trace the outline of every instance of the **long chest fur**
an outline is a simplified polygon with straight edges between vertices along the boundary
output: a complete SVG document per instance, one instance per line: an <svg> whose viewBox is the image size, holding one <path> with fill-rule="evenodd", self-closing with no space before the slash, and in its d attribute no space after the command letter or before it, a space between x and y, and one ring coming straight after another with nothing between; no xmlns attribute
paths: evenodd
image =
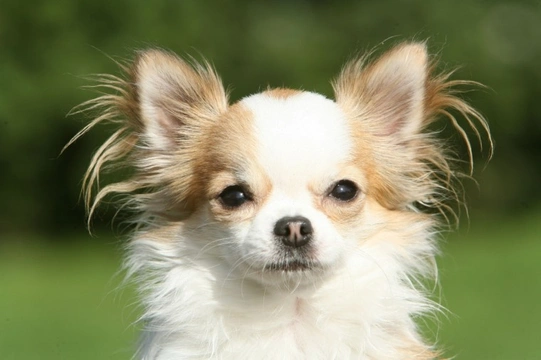
<svg viewBox="0 0 541 360"><path fill-rule="evenodd" d="M153 269L156 275L147 278L144 302L146 327L139 355L144 360L201 359L408 359L414 353L429 353L417 335L412 316L424 311L425 301L423 295L394 274L385 271L373 262L347 264L344 269L320 286L286 291L274 291L248 279L228 276L228 272L216 265L176 261ZM414 355L416 359L431 358Z"/></svg>

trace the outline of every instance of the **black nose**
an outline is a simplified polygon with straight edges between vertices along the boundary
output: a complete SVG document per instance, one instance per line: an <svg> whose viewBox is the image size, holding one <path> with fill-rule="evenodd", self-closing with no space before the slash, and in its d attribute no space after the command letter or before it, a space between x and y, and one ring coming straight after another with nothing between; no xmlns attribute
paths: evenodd
<svg viewBox="0 0 541 360"><path fill-rule="evenodd" d="M308 243L312 237L313 229L311 223L307 218L300 216L293 217L285 217L277 221L274 230L274 234L279 237L282 242L287 246L294 247L302 247Z"/></svg>

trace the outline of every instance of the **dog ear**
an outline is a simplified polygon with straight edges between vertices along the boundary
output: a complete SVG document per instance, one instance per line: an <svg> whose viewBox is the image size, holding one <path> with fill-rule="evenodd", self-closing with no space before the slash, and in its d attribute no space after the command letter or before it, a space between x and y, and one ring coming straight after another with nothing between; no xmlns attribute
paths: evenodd
<svg viewBox="0 0 541 360"><path fill-rule="evenodd" d="M486 130L491 149L492 143L487 122L482 115L457 95L461 93L460 87L480 84L470 81L449 79L453 71L434 74L436 63L429 60L425 43L405 43L397 46L374 61L368 62L365 56L347 64L333 84L337 103L344 111L349 119L359 142L357 149L359 164L371 163L369 174L372 193L380 203L389 208L401 208L421 204L423 208L432 207L444 213L449 209L446 203L449 198L458 196L454 186L455 177L462 172L452 166L455 160L442 141L437 141L433 132L426 131L428 126L439 118L446 119L464 140L470 159L470 173L473 168L472 152L468 135L455 116L460 115L464 123L480 138L479 128Z"/></svg>
<svg viewBox="0 0 541 360"><path fill-rule="evenodd" d="M192 65L170 53L157 50L151 50L140 53L134 65L136 89L140 119L143 128L142 141L152 150L169 151L176 147L177 143L192 134L188 134L214 121L218 116L227 109L228 103L226 94L220 79L211 66L207 63L200 64L196 63Z"/></svg>
<svg viewBox="0 0 541 360"><path fill-rule="evenodd" d="M425 44L420 43L407 43L398 46L386 53L374 62L365 66L364 58L353 61L346 65L334 84L336 100L344 108L353 112L355 117L364 122L366 129L376 136L391 136L400 141L404 140L420 131L423 125L424 111L425 85L428 69L428 58Z"/></svg>
<svg viewBox="0 0 541 360"><path fill-rule="evenodd" d="M138 54L133 64L118 64L124 72L123 78L107 74L96 76L97 84L92 87L103 90L99 97L89 100L73 110L71 114L82 113L92 113L94 119L74 136L66 146L71 144L99 123L113 124L116 130L97 150L87 170L83 183L86 204L90 219L98 204L109 194L118 193L127 195L124 201L140 211L166 211L179 207L184 211L192 210L195 201L188 199L190 191L198 182L194 174L194 160L200 158L192 153L202 147L205 133L228 108L228 99L220 79L213 68L207 62L190 64L173 54L158 50L148 50ZM128 167L135 170L130 176L119 181L111 183L100 189L97 183L102 173ZM99 192L94 196L95 187Z"/></svg>

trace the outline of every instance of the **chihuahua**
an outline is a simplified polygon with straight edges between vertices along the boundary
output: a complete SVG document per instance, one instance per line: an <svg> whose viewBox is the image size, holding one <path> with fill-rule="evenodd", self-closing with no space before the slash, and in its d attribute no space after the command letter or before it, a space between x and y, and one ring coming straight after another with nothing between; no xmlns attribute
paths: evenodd
<svg viewBox="0 0 541 360"><path fill-rule="evenodd" d="M426 279L436 279L436 239L450 198L456 197L457 171L453 166L454 158L438 138L433 124L439 117L447 120L465 140L472 163L470 143L455 114L479 135L477 127L489 133L485 119L458 95L460 86L475 83L449 79L450 73L435 73L436 64L428 55L425 43L409 42L397 45L377 58L369 54L349 62L333 82L334 100L312 92L281 88L269 89L231 104L218 75L208 62L186 61L169 52L155 49L139 52L132 64L121 64L125 76L100 75L98 85L110 91L82 105L81 110L98 114L70 143L99 123L114 123L116 130L94 155L84 180L85 196L90 216L106 195L123 194L123 204L133 211L135 224L126 256L127 275L136 281L141 294L143 334L136 358L147 360L199 359L433 359L439 357L439 350L422 337L415 319L442 309L431 298ZM104 169L128 168L121 179L96 190L98 181Z"/></svg>

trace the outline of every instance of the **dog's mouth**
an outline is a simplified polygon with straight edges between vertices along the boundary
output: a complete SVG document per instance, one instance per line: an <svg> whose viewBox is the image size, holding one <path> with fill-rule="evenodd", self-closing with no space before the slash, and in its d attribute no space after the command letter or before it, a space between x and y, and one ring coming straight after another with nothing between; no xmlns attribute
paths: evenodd
<svg viewBox="0 0 541 360"><path fill-rule="evenodd" d="M309 271L320 267L320 265L312 261L290 260L286 260L288 261L283 261L267 264L263 270L273 272L279 271L286 272L296 272Z"/></svg>

